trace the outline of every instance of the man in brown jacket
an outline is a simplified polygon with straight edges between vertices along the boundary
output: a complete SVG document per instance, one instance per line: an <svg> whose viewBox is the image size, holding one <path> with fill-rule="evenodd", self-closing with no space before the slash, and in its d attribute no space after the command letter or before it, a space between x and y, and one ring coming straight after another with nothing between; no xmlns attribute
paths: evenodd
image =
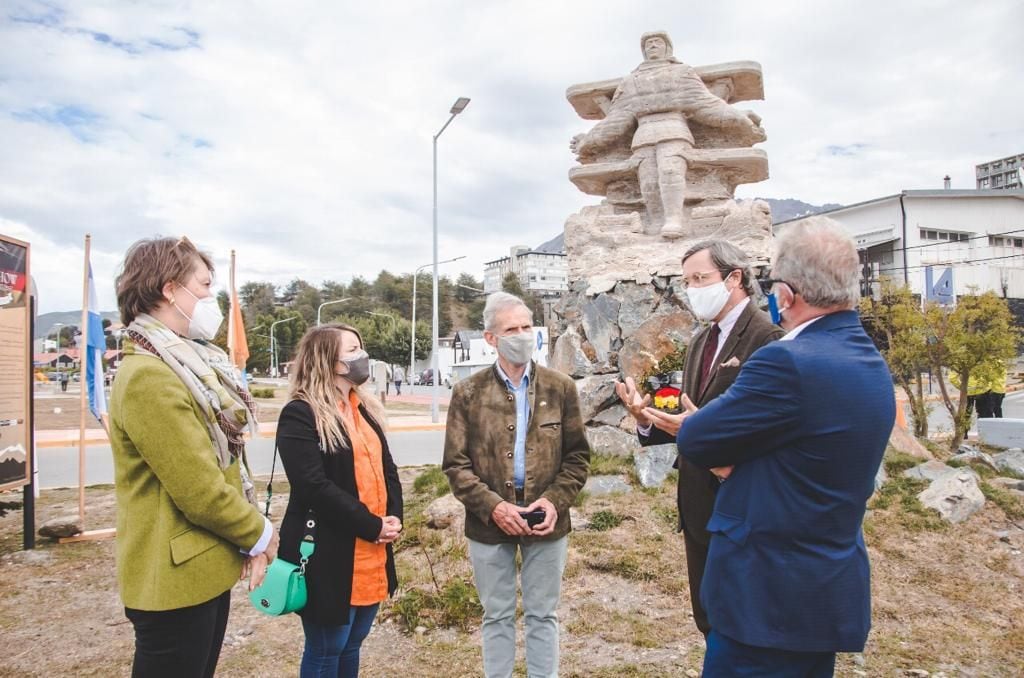
<svg viewBox="0 0 1024 678"><path fill-rule="evenodd" d="M683 391L690 401L701 407L726 391L732 384L744 361L758 349L784 334L752 300L755 282L745 253L730 242L723 240L709 240L694 245L684 254L682 282L692 311L698 319L711 322L690 343L684 368ZM677 503L679 514L679 530L683 532L686 551L689 588L695 623L706 638L711 628L700 600L700 591L710 540L706 525L711 516L719 481L710 471L695 466L680 455L677 459L678 475ZM650 399L641 397L632 378L617 385L618 394L636 420L638 433L642 446L675 443L681 415L665 414L648 407Z"/></svg>
<svg viewBox="0 0 1024 678"><path fill-rule="evenodd" d="M569 509L587 480L590 454L573 379L532 362L535 340L531 310L517 297L500 292L489 295L483 313L486 342L497 349L498 359L491 369L481 371L455 385L448 411L443 466L453 493L466 507L465 529L477 588L484 611L482 631L484 672L488 678L511 677L515 660L516 554L520 551L527 671L529 676L557 676L559 649L557 611L570 527Z"/></svg>

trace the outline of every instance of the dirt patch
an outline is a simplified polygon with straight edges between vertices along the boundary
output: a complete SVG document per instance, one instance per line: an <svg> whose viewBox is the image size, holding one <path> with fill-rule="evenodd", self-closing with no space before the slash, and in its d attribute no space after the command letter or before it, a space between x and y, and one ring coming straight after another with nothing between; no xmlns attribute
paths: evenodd
<svg viewBox="0 0 1024 678"><path fill-rule="evenodd" d="M948 676L1020 676L1024 671L1024 531L992 504L962 525L936 528L932 522L908 519L899 500L871 512L864 527L872 561L874 625L864 656L840 655L836 675L893 676L914 668ZM659 489L609 497L590 497L574 511L581 522L602 511L622 519L605 531L583 529L573 533L559 612L563 627L561 675L582 677L681 676L700 669L704 644L690 617L682 539L673 531L674 487L668 484ZM129 676L133 638L116 591L113 541L58 545L42 541L35 552L20 552L22 513L14 511L0 520L0 590L6 612L0 619L0 676ZM438 492L436 484L424 482L416 493L412 482L426 468L401 470L407 494L406 533L397 551L402 589L383 608L363 650L363 675L371 677L472 676L480 674L479 613L462 535L426 528L420 513ZM304 643L297 617L269 618L252 609L240 585L233 591L232 610L218 674L225 676L295 676ZM88 488L88 529L114 526L113 487ZM73 490L44 491L37 505L38 522L76 511L77 497ZM287 500L287 484L276 486L272 512L279 520ZM516 676L525 675L521 644ZM409 628L406 620L415 614L422 629ZM442 618L453 624L450 629L437 625Z"/></svg>

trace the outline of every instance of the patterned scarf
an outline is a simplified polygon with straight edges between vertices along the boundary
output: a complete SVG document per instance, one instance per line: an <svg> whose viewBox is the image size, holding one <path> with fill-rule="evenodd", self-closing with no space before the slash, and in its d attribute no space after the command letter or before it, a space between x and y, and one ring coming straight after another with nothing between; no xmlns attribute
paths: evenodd
<svg viewBox="0 0 1024 678"><path fill-rule="evenodd" d="M213 344L185 339L148 314L139 314L129 326L125 352L129 354L149 354L161 360L170 367L183 382L204 413L204 422L217 455L219 467L223 470L235 459L239 460L242 483L246 498L255 506L256 502L255 488L250 476L245 455L244 433L258 434L256 405L225 352Z"/></svg>

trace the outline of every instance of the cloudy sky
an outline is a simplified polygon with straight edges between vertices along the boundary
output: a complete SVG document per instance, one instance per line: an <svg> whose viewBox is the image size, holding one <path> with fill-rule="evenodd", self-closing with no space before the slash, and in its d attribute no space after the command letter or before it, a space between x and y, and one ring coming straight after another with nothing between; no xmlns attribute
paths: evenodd
<svg viewBox="0 0 1024 678"><path fill-rule="evenodd" d="M850 203L913 188L938 188L948 172L955 187L974 188L973 164L1024 151L1024 4L1018 0L893 2L871 0L739 2L512 1L288 2L44 2L1 0L0 13L0 233L31 241L42 312L80 307L83 235L91 232L99 296L104 309L115 308L112 281L126 246L141 236L186 234L215 256L225 283L229 249L238 250L239 280L346 280L357 274L372 278L383 268L402 274L431 261L431 141L458 95L473 101L441 136L439 160L440 258L466 257L443 270L482 276L483 262L503 256L513 244L537 245L559 233L567 215L594 201L567 182L570 138L590 125L577 118L563 95L568 85L624 75L639 63L641 32L668 29L678 58L695 65L751 59L763 65L766 101L743 103L763 115L772 179L739 189L738 195Z"/></svg>

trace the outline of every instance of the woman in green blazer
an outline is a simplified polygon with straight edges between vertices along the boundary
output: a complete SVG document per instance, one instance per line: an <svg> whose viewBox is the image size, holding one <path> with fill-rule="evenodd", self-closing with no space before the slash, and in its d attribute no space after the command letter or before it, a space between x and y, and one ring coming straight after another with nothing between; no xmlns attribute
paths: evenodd
<svg viewBox="0 0 1024 678"><path fill-rule="evenodd" d="M228 617L230 587L247 572L252 572L250 587L257 585L277 550L277 532L255 506L255 493L245 462L243 434L257 426L252 400L224 352L210 343L223 319L212 290L213 262L186 238L141 240L129 248L116 286L119 309L127 329L124 358L114 382L110 405L110 437L114 460L117 503L117 566L120 594L135 632L134 676L214 676Z"/></svg>

